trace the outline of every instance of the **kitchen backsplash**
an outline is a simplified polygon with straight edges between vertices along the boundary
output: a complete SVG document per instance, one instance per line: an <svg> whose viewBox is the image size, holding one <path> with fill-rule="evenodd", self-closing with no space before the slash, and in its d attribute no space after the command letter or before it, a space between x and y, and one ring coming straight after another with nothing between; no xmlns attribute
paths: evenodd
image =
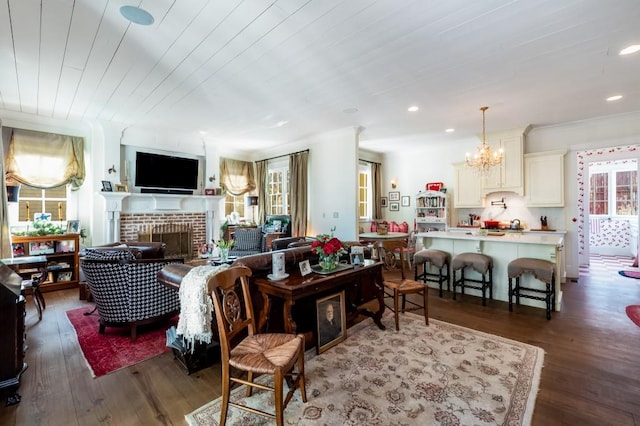
<svg viewBox="0 0 640 426"><path fill-rule="evenodd" d="M469 221L469 214L480 215L480 222L487 220L497 220L503 222L510 222L515 219L519 219L523 228L528 229L540 229L541 225L541 217L546 216L549 229L560 230L568 230L565 208L543 208L537 207L533 208L527 207L525 198L514 193L510 192L498 192L487 195L485 204L486 208L464 209L453 209L455 212L449 225L454 226L459 225L461 221ZM497 202L493 204L499 204L504 199L505 208L501 205L491 205L492 201Z"/></svg>

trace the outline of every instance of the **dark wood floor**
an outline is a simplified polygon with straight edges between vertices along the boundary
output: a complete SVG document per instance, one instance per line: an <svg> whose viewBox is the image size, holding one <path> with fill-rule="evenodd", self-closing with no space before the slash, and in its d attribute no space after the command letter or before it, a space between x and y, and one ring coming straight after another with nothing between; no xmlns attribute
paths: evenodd
<svg viewBox="0 0 640 426"><path fill-rule="evenodd" d="M569 282L564 287L563 309L547 322L542 310L522 307L509 314L506 303L490 302L488 307L482 307L478 298L466 296L453 302L450 295L440 300L435 290L430 293L430 317L536 345L544 349L546 354L533 420L533 425L640 425L640 329L626 317L625 305L640 304L640 280L619 277L615 271L607 274L581 276L578 282ZM47 305L42 322L38 322L32 302L28 300L27 324L29 349L26 359L29 365L19 390L23 400L18 405L0 408L0 425L185 425L184 415L220 395L219 367L215 366L187 376L168 352L153 359L97 379L91 378L78 346L74 332L65 315L65 310L89 304L78 300L78 290L65 290L45 294Z"/></svg>

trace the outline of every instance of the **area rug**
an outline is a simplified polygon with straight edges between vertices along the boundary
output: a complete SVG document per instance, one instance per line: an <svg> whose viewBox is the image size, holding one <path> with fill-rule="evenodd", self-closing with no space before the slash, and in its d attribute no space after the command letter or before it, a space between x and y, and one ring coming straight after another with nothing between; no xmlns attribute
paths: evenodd
<svg viewBox="0 0 640 426"><path fill-rule="evenodd" d="M636 325L640 327L640 305L630 305L625 308L627 316L636 324Z"/></svg>
<svg viewBox="0 0 640 426"><path fill-rule="evenodd" d="M618 272L621 276L638 279L640 279L640 271L632 271L626 270L622 270Z"/></svg>
<svg viewBox="0 0 640 426"><path fill-rule="evenodd" d="M541 348L432 319L429 326L425 326L423 317L408 313L401 316L400 331L396 333L392 315L382 318L388 330L382 331L369 319L349 330L347 340L319 355L308 352L305 367L306 375L307 403L302 403L298 390L285 411L285 425L325 424L372 425L410 424L449 425L494 424L527 425L531 422L544 356ZM184 417L190 426L219 425L220 399L216 399ZM273 410L273 393L256 390L251 398L245 398L245 386L232 390L231 399L266 410ZM272 425L270 419L230 407L227 424ZM263 383L272 383L268 376L260 376Z"/></svg>
<svg viewBox="0 0 640 426"><path fill-rule="evenodd" d="M131 342L129 329L122 329L107 327L104 334L98 333L99 323L97 313L85 316L84 313L91 309L84 307L65 312L76 333L82 353L94 377L99 377L130 366L159 355L168 350L166 346L166 330L170 325L174 325L177 321L173 318L171 321L157 324L153 329L145 329L139 330L136 342Z"/></svg>

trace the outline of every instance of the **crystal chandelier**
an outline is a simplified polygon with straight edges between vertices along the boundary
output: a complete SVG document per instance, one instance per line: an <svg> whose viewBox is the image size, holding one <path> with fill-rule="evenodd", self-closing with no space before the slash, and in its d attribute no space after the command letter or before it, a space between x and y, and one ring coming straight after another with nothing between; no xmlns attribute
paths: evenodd
<svg viewBox="0 0 640 426"><path fill-rule="evenodd" d="M493 153L490 147L486 144L485 129L485 112L489 107L485 106L480 108L482 112L483 121L482 122L482 144L477 149L473 159L470 153L466 153L466 162L467 166L476 169L479 173L483 174L495 166L501 164L503 157L502 148L497 152Z"/></svg>

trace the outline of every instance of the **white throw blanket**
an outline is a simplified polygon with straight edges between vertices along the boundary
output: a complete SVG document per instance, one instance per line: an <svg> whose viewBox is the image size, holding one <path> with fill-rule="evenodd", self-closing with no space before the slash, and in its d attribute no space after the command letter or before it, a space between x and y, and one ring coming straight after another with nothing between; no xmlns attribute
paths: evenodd
<svg viewBox="0 0 640 426"><path fill-rule="evenodd" d="M208 265L195 267L188 272L181 281L179 293L181 307L177 329L177 334L182 335L185 341L186 349L193 353L196 340L205 343L210 343L212 337L211 324L212 320L213 306L211 298L207 291L207 282L210 277L220 271L228 268L227 263L219 266L212 266Z"/></svg>

